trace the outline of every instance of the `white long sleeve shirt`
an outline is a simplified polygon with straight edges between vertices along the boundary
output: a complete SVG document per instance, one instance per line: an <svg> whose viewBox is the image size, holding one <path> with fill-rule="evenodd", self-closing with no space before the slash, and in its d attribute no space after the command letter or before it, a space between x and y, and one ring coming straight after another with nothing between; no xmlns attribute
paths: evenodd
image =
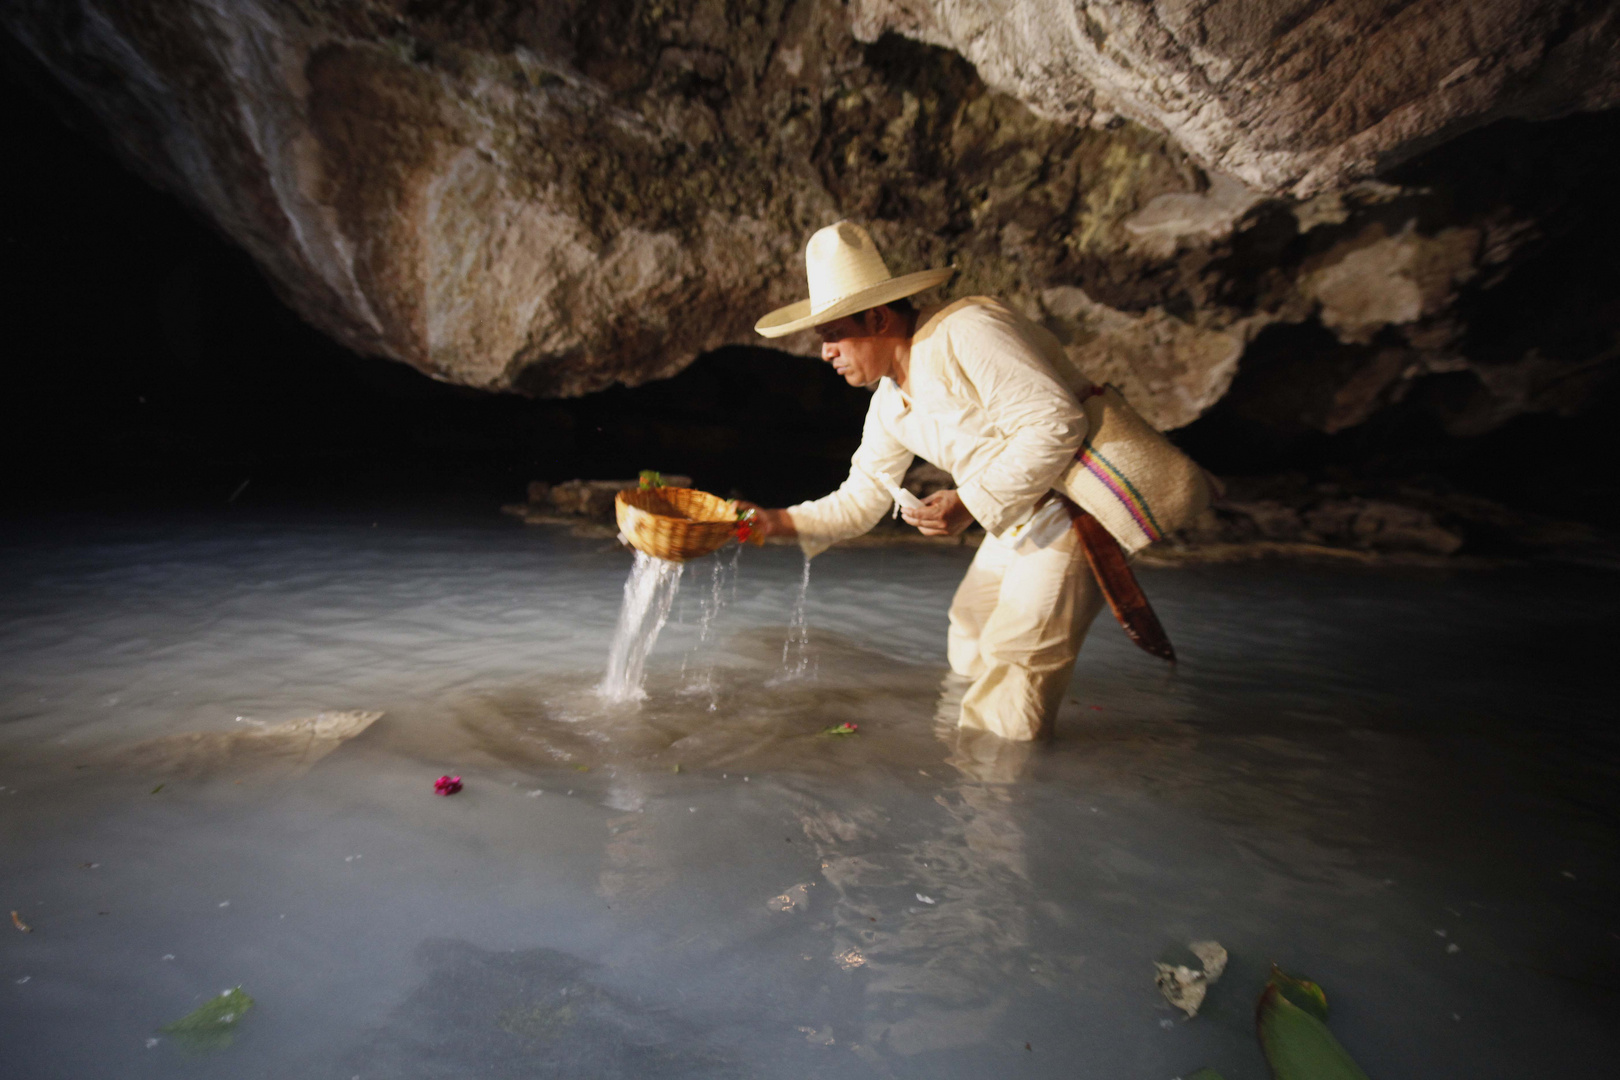
<svg viewBox="0 0 1620 1080"><path fill-rule="evenodd" d="M814 556L836 542L867 532L881 519L915 456L951 473L960 497L975 519L996 537L1029 521L1035 505L1072 462L1085 435L1087 422L1076 396L1082 381L1053 335L991 298L973 297L921 312L912 343L906 392L889 378L882 379L873 397L848 478L833 494L788 508L806 555Z"/></svg>

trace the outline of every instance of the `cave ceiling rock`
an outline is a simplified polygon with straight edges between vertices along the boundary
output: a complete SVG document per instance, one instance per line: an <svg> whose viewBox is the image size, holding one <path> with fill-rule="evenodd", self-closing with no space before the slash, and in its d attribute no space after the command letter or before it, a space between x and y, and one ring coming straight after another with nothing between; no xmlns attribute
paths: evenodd
<svg viewBox="0 0 1620 1080"><path fill-rule="evenodd" d="M1204 325L1191 324L1156 307L1140 314L1125 313L1094 301L1082 290L1069 285L1044 289L1039 298L1039 310L1029 312L1057 336L1074 366L1093 382L1114 384L1154 426L1166 431L1191 423L1223 396L1234 377L1249 339L1273 318L1263 314L1222 322L1218 317L1206 319Z"/></svg>
<svg viewBox="0 0 1620 1080"><path fill-rule="evenodd" d="M1614 19L1606 7L1514 0L1452 4L1415 0L1387 18L1365 0L1203 3L1046 0L885 0L730 8L714 0L657 0L622 8L565 0L490 6L386 0L7 0L0 21L133 168L190 203L253 256L280 295L308 321L358 351L399 359L436 378L481 388L560 397L672 375L705 350L752 342L755 318L804 294L802 242L816 228L844 216L866 220L895 270L950 264L958 269L944 297L995 294L1051 326L1092 379L1117 383L1159 427L1182 427L1223 397L1246 347L1266 325L1320 320L1343 343L1367 344L1364 370L1332 371L1343 404L1324 423L1358 422L1415 376L1458 366L1456 296L1499 279L1538 223L1489 215L1410 226L1402 215L1414 192L1362 177L1378 164L1488 116L1601 107L1615 96ZM1491 375L1504 393L1551 384L1529 360ZM1471 416L1509 415L1494 398ZM813 355L809 333L781 344Z"/></svg>
<svg viewBox="0 0 1620 1080"><path fill-rule="evenodd" d="M1342 188L1326 191L1308 199L1291 202L1289 209L1301 233L1306 233L1320 226L1342 225L1360 210L1400 199L1407 194L1400 186L1367 179Z"/></svg>
<svg viewBox="0 0 1620 1080"><path fill-rule="evenodd" d="M1156 196L1140 210L1126 218L1123 223L1129 242L1153 258L1168 259L1181 247L1190 244L1207 245L1229 237L1248 212L1265 199L1264 195L1251 189L1240 180L1217 172L1209 172L1207 189L1202 191L1172 192Z"/></svg>
<svg viewBox="0 0 1620 1080"><path fill-rule="evenodd" d="M1306 260L1298 280L1302 295L1319 304L1318 317L1344 343L1369 344L1384 327L1409 325L1446 310L1455 301L1458 288L1476 275L1481 231L1470 227L1448 227L1431 236L1421 235L1410 220L1395 236L1387 235L1381 223L1370 224L1359 234L1334 246L1322 258Z"/></svg>
<svg viewBox="0 0 1620 1080"><path fill-rule="evenodd" d="M852 0L852 20L857 36L869 41L893 31L961 52L990 86L1016 97L1044 115L1072 123L1106 125L1124 117L1167 134L1203 164L1238 178L1258 190L1304 198L1360 180L1457 132L1505 116L1539 119L1620 105L1620 16L1612 4L1558 0L1296 0Z"/></svg>

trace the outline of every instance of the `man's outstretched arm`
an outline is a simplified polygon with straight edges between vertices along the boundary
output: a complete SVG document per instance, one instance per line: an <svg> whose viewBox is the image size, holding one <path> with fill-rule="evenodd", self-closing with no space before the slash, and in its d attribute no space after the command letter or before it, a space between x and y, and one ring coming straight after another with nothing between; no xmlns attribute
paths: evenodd
<svg viewBox="0 0 1620 1080"><path fill-rule="evenodd" d="M852 458L850 473L842 485L827 496L784 509L757 508L763 536L796 537L807 555L814 556L838 541L864 533L875 525L892 503L886 483L899 483L914 458L911 452L892 438L877 415L876 400L868 412L861 443Z"/></svg>

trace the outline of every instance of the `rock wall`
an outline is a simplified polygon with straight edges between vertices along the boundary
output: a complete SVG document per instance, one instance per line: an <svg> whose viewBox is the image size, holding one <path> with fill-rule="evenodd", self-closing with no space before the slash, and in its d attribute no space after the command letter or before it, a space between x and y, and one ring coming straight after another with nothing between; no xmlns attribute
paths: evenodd
<svg viewBox="0 0 1620 1080"><path fill-rule="evenodd" d="M954 49L972 61L989 85L1018 97L1044 115L1074 123L1109 124L1122 117L1166 133L1197 159L1260 190L1308 197L1366 177L1447 135L1504 115L1536 119L1620 105L1620 19L1610 4L1508 0L1134 0L855 0L852 9L855 32L866 41L892 31Z"/></svg>
<svg viewBox="0 0 1620 1080"><path fill-rule="evenodd" d="M1184 426L1222 399L1264 335L1298 324L1321 329L1332 354L1301 379L1329 401L1302 421L1328 432L1356 425L1429 373L1473 372L1487 399L1456 424L1481 430L1519 411L1569 405L1545 391L1614 350L1612 328L1564 357L1530 342L1486 371L1468 351L1466 308L1548 235L1539 218L1509 202L1448 205L1435 188L1364 180L1374 168L1497 115L1545 115L1614 103L1616 19L1608 6L1505 0L1477 3L1065 4L1055 1L831 4L828 0L731 5L715 0L427 0L7 0L0 21L21 51L146 177L186 199L253 255L291 307L342 342L466 386L558 397L670 375L707 350L749 340L758 314L802 295L801 243L811 230L846 215L869 222L896 270L949 263L959 269L946 294L998 293L1051 327L1093 377L1117 383L1163 428Z"/></svg>

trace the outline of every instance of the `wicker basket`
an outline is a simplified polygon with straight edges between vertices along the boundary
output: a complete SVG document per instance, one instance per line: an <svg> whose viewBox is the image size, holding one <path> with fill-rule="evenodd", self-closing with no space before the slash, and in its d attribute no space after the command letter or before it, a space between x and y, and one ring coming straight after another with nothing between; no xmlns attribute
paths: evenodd
<svg viewBox="0 0 1620 1080"><path fill-rule="evenodd" d="M658 487L620 491L615 498L616 517L620 530L631 545L647 554L673 562L681 562L713 553L733 537L737 522L735 504L705 492L689 488Z"/></svg>

